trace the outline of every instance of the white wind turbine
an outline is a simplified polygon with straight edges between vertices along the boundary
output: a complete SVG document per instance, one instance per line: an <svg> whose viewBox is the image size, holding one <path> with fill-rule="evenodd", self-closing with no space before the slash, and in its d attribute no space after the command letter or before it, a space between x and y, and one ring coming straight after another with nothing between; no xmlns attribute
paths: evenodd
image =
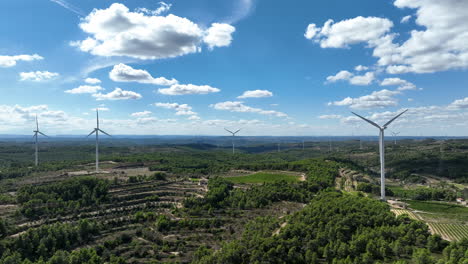
<svg viewBox="0 0 468 264"><path fill-rule="evenodd" d="M97 127L93 129L93 131L86 137L88 137L94 133L96 134L96 155L95 153L96 159L96 172L99 172L99 132L101 132L106 135L110 137L110 135L99 128L99 118L98 109L96 109L97 125Z"/></svg>
<svg viewBox="0 0 468 264"><path fill-rule="evenodd" d="M233 155L235 153L235 149L234 138L235 136L241 129L236 130L238 131L233 132L225 128L224 128L226 131L232 134L232 151Z"/></svg>
<svg viewBox="0 0 468 264"><path fill-rule="evenodd" d="M35 166L38 166L38 134L40 134L46 137L49 137L43 133L39 131L38 121L37 114L36 116L36 130L32 131L34 132L33 138L35 139Z"/></svg>
<svg viewBox="0 0 468 264"><path fill-rule="evenodd" d="M385 201L386 200L385 193L385 165L384 150L385 152L384 145L384 131L387 127L389 125L400 116L409 110L407 109L390 120L382 126L380 126L374 122L363 117L353 112L352 113L365 121L378 128L380 132L379 135L379 146L381 174L381 200Z"/></svg>
<svg viewBox="0 0 468 264"><path fill-rule="evenodd" d="M394 145L398 144L397 143L396 135L397 136L401 133L399 132L392 132L394 131L391 132L393 137L394 137Z"/></svg>

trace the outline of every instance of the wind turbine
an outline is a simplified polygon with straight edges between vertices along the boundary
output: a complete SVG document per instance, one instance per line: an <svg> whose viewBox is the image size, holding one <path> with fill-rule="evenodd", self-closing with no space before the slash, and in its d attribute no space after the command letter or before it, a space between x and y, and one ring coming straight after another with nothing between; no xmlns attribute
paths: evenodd
<svg viewBox="0 0 468 264"><path fill-rule="evenodd" d="M99 118L98 109L96 109L97 125L93 130L87 137L88 137L94 133L96 134L96 155L95 153L96 159L96 172L99 172L99 132L100 132L110 137L110 135L99 128Z"/></svg>
<svg viewBox="0 0 468 264"><path fill-rule="evenodd" d="M352 113L365 121L378 128L380 132L379 135L379 144L381 175L381 200L385 201L386 200L385 193L385 165L384 150L385 152L384 145L384 131L387 127L389 125L395 120L407 111L408 111L408 109L394 117L382 126L380 126L374 122L363 117L353 112Z"/></svg>
<svg viewBox="0 0 468 264"><path fill-rule="evenodd" d="M241 129L236 130L238 131L233 132L225 128L224 128L226 131L232 134L232 151L233 155L235 153L235 149L234 138L235 136Z"/></svg>
<svg viewBox="0 0 468 264"><path fill-rule="evenodd" d="M396 137L396 136L400 134L400 132L391 132L393 137L394 137L394 145L398 144L395 142L397 142Z"/></svg>
<svg viewBox="0 0 468 264"><path fill-rule="evenodd" d="M36 130L32 131L34 132L33 138L35 138L35 166L38 166L38 134L40 134L46 137L49 137L43 133L39 131L38 121L37 114L36 116Z"/></svg>

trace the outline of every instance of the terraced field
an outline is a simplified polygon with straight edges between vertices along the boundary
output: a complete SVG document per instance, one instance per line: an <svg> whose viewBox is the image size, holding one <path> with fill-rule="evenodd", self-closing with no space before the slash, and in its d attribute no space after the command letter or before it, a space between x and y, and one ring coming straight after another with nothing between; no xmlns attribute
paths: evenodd
<svg viewBox="0 0 468 264"><path fill-rule="evenodd" d="M193 180L171 176L164 180L145 180L140 182L128 183L127 178L124 174L120 179L112 184L109 190L108 200L98 206L81 207L65 215L46 218L34 221L15 214L18 204L0 205L0 215L9 219L9 222L19 227L11 237L15 237L30 229L57 222L64 223L76 223L83 219L94 220L102 226L98 236L93 238L94 241L86 246L102 246L112 254L126 258L126 263L152 263L156 260L160 263L186 263L192 259L192 255L202 243L218 249L223 241L231 240L242 233L243 228L247 222L258 216L273 215L277 217L283 216L288 212L293 212L302 208L302 204L289 203L283 202L264 209L246 210L232 210L228 213L222 210L216 211L200 216L186 215L182 209L184 200L189 197L203 197L207 191L206 187ZM98 177L109 178L109 175L98 175ZM64 180L57 177L56 181Z"/></svg>

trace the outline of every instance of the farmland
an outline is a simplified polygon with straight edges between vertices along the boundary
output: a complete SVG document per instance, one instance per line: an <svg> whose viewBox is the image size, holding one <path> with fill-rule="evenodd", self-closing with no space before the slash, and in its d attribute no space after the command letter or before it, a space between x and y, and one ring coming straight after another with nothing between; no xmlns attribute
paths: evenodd
<svg viewBox="0 0 468 264"><path fill-rule="evenodd" d="M93 173L93 165L85 155L81 161L55 162L55 156L37 168L21 167L17 176L16 166L29 163L20 147L18 164L4 163L4 178L0 180L0 213L1 249L9 254L2 257L0 263L27 258L33 262L58 258L95 258L97 263L198 263L219 258L215 263L238 263L224 259L226 252L237 252L236 242L248 246L247 238L257 242L244 249L246 253L242 258L257 255L270 260L274 255L259 253L255 246L262 244L266 248L272 246L264 239L275 235L280 247L296 254L281 253L284 262L301 263L296 256L307 256L308 260L332 261L331 246L335 244L352 245L364 239L372 244L372 231L380 234L381 244L393 248L385 256L372 250L371 246L364 246L364 250L352 253L355 260L361 262L368 258L377 261L385 259L412 259L412 252L389 246L397 242L416 251L425 248L428 242L435 256L442 256L442 250L447 244L430 235L429 231L441 235L444 240L457 241L466 236L466 209L450 203L408 200L409 209L391 209L395 215L407 214L418 222L408 225L407 219L394 217L386 205L364 196L357 190L362 182L374 187L379 182L372 174L353 163L352 159L344 159L333 153L325 154L317 146L303 151L294 148L280 153L272 152L257 153L257 145L250 154L248 146L243 147L244 153L233 154L206 145L200 146L135 146L119 148L103 145L102 173ZM288 234L300 237L324 237L318 243L315 251L308 253L298 246L288 243ZM343 237L346 242L323 243L330 237L318 229L338 230L358 227L352 237L342 234L333 237ZM344 224L350 216L346 211L355 209L353 227ZM58 147L65 157L79 157L78 153L71 153L64 147ZM343 245L343 253L332 255L338 260L352 252ZM372 227L366 226L366 219L375 214L379 214ZM406 233L420 235L418 239L402 239ZM410 195L412 189L422 186L401 187ZM321 222L337 225L333 227L317 226ZM387 236L388 232L398 234L398 238ZM344 152L349 144L345 141L341 147ZM48 240L34 240L39 234ZM316 224L317 230L304 228ZM80 147L73 151L81 152L86 147ZM398 186L398 180L392 180L392 184ZM367 196L374 197L371 191Z"/></svg>
<svg viewBox="0 0 468 264"><path fill-rule="evenodd" d="M300 180L301 176L294 175L282 174L271 172L260 172L258 173L257 173L245 176L229 177L228 180L234 183L271 183L280 181L291 182L296 182Z"/></svg>

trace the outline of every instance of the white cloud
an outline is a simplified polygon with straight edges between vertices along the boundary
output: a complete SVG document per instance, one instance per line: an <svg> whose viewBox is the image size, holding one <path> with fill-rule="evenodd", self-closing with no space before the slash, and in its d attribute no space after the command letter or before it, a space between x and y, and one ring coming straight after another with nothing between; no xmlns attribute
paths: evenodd
<svg viewBox="0 0 468 264"><path fill-rule="evenodd" d="M232 35L235 31L235 27L232 26L228 24L213 23L211 27L207 30L206 34L203 39L210 49L212 49L215 47L221 47L228 46L231 44L232 40Z"/></svg>
<svg viewBox="0 0 468 264"><path fill-rule="evenodd" d="M36 82L50 80L55 78L59 76L59 74L57 73L46 71L38 71L34 72L21 72L20 75L20 80L23 81L38 81Z"/></svg>
<svg viewBox="0 0 468 264"><path fill-rule="evenodd" d="M212 86L207 85L203 85L183 84L175 84L167 88L158 89L158 92L162 94L169 95L184 95L197 94L201 94L216 93L220 91L220 89L211 87Z"/></svg>
<svg viewBox="0 0 468 264"><path fill-rule="evenodd" d="M343 70L339 72L335 75L333 76L329 76L325 79L329 82L335 82L339 80L348 80L354 75L350 72L345 70Z"/></svg>
<svg viewBox="0 0 468 264"><path fill-rule="evenodd" d="M188 120L196 121L202 119L200 117L196 115L193 115L189 117Z"/></svg>
<svg viewBox="0 0 468 264"><path fill-rule="evenodd" d="M142 97L141 95L135 92L131 91L122 90L121 88L115 88L115 90L109 93L105 94L100 93L91 95L97 99L95 100L120 100L137 99L141 99Z"/></svg>
<svg viewBox="0 0 468 264"><path fill-rule="evenodd" d="M3 68L12 67L16 65L18 61L28 61L41 60L44 58L36 54L32 54L34 55L20 55L8 56L0 55L0 67L5 67Z"/></svg>
<svg viewBox="0 0 468 264"><path fill-rule="evenodd" d="M355 76L350 79L349 82L354 85L359 85L364 86L369 85L374 81L375 77L375 76L374 72L368 72L363 75L359 76Z"/></svg>
<svg viewBox="0 0 468 264"><path fill-rule="evenodd" d="M328 103L328 105L343 106L348 106L353 109L362 109L379 108L393 106L397 106L398 102L396 98L394 96L402 93L398 91L392 91L385 89L382 90L373 92L369 95L362 96L357 98L348 97L342 100Z"/></svg>
<svg viewBox="0 0 468 264"><path fill-rule="evenodd" d="M465 98L456 100L449 105L449 108L452 109L468 109L468 97Z"/></svg>
<svg viewBox="0 0 468 264"><path fill-rule="evenodd" d="M331 114L333 115L323 115L319 116L319 119L339 119L343 117L341 115L337 115Z"/></svg>
<svg viewBox="0 0 468 264"><path fill-rule="evenodd" d="M404 85L408 83L407 81L399 78L385 78L380 84L380 85L385 86L389 86Z"/></svg>
<svg viewBox="0 0 468 264"><path fill-rule="evenodd" d="M110 109L106 107L102 106L96 108L92 108L89 110L96 111L96 109L100 111L110 111Z"/></svg>
<svg viewBox="0 0 468 264"><path fill-rule="evenodd" d="M105 89L100 86L94 86L86 85L82 85L78 87L73 89L67 90L66 89L65 93L76 94L80 94L89 93L93 94Z"/></svg>
<svg viewBox="0 0 468 264"><path fill-rule="evenodd" d="M410 15L406 15L408 16L404 16L401 20L400 23L406 23L410 20L412 16Z"/></svg>
<svg viewBox="0 0 468 264"><path fill-rule="evenodd" d="M131 116L134 117L146 117L152 114L152 113L153 112L149 111L144 110L146 111L132 113Z"/></svg>
<svg viewBox="0 0 468 264"><path fill-rule="evenodd" d="M146 8L138 8L134 11L139 12L149 15L153 15L156 16L169 11L172 6L172 4L168 4L164 2L159 2L160 6L155 10L150 10Z"/></svg>
<svg viewBox="0 0 468 264"><path fill-rule="evenodd" d="M96 78L86 78L85 81L86 83L91 84L97 84L101 83L101 80L100 80Z"/></svg>
<svg viewBox="0 0 468 264"><path fill-rule="evenodd" d="M385 86L399 86L398 89L399 91L412 90L417 90L417 87L412 83L402 79L398 78L385 78L380 84L380 85Z"/></svg>
<svg viewBox="0 0 468 264"><path fill-rule="evenodd" d="M284 113L272 110L265 110L258 108L251 107L243 104L243 102L237 101L225 101L227 102L222 102L210 105L213 108L217 110L224 110L232 112L242 112L246 113L246 112L262 114L263 115L272 115L278 117L286 117L288 116Z"/></svg>
<svg viewBox="0 0 468 264"><path fill-rule="evenodd" d="M310 24L307 28L305 35L305 37L319 43L322 48L342 48L347 47L351 44L364 43L378 39L390 30L393 25L391 21L385 18L371 17L366 17L358 16L358 17L334 23L331 19L326 22L322 28L318 28L315 24Z"/></svg>
<svg viewBox="0 0 468 264"><path fill-rule="evenodd" d="M157 107L159 107L174 110L176 111L176 115L186 115L193 116L198 114L192 111L192 107L187 104L169 103L161 103L159 102L154 104Z"/></svg>
<svg viewBox="0 0 468 264"><path fill-rule="evenodd" d="M349 71L343 70L334 75L335 76L329 76L326 78L327 82L335 82L341 80L349 81L350 84L363 86L366 85L370 85L375 79L375 73L373 72L368 72L363 75L355 75Z"/></svg>
<svg viewBox="0 0 468 264"><path fill-rule="evenodd" d="M368 67L361 65L359 65L355 67L355 70L358 71L363 71L368 70Z"/></svg>
<svg viewBox="0 0 468 264"><path fill-rule="evenodd" d="M415 22L424 30L411 30L411 37L397 48L393 53L389 52L386 56L391 56L395 59L392 64L400 65L408 67L408 72L425 73L460 68L468 68L468 50L466 44L468 41L468 25L466 22L468 19L468 1L452 0L439 1L433 0L418 0L414 1L402 0L396 0L393 4L399 8L410 8L417 9L416 18Z"/></svg>
<svg viewBox="0 0 468 264"><path fill-rule="evenodd" d="M192 53L200 52L204 42L209 47L218 47L230 45L231 39L230 33L234 32L234 27L226 24L214 24L209 30L204 30L198 25L187 19L170 14L166 16L148 15L142 12L132 12L124 5L119 3L115 3L106 9L94 9L88 16L84 18L80 24L80 28L86 33L90 35L86 40L71 42L70 44L77 47L84 52L89 52L95 55L108 57L111 56L124 56L141 59L156 59L176 57Z"/></svg>
<svg viewBox="0 0 468 264"><path fill-rule="evenodd" d="M135 82L147 84L162 85L167 86L177 84L178 82L177 80L173 79L170 80L163 77L154 78L151 74L144 70L139 69L135 69L130 66L121 63L114 66L112 70L110 71L109 76L110 79L117 82Z"/></svg>
<svg viewBox="0 0 468 264"><path fill-rule="evenodd" d="M236 97L240 99L245 98L255 98L272 97L273 95L273 93L267 90L249 90L251 91L246 91L242 94L243 95Z"/></svg>

